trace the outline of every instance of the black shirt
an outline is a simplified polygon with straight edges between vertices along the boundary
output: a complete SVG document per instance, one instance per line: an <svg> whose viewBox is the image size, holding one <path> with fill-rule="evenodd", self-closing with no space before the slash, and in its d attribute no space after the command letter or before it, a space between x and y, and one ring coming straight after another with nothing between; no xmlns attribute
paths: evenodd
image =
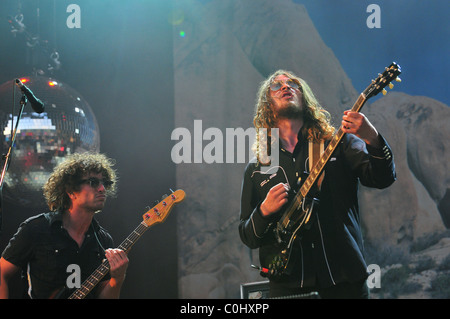
<svg viewBox="0 0 450 319"><path fill-rule="evenodd" d="M69 276L73 274L73 270L66 269L70 265L78 265L81 272L81 284L102 262L105 257L104 249L113 248L113 241L108 232L99 225L94 218L80 248L62 225L62 214L58 212L49 212L32 217L23 222L3 252L2 257L13 264L22 268L23 271L28 271L30 284L30 298L48 299L56 292L64 287ZM92 297L95 287L93 292L89 294L88 298ZM102 279L109 279L109 274Z"/></svg>
<svg viewBox="0 0 450 319"><path fill-rule="evenodd" d="M367 277L367 266L364 259L364 251L360 220L358 198L357 198L359 183L369 187L384 188L392 184L396 178L392 152L384 139L380 136L381 148L375 149L368 146L360 139L353 135L346 134L325 166L325 176L322 183L319 198L320 202L310 229L303 234L301 239L296 241L294 251L290 262L294 265L292 272L281 277L271 279L271 285L276 284L287 287L329 287L339 283L359 281ZM266 218L262 216L259 208L269 189L279 183L289 183L292 189L296 189L298 177L308 170L308 142L299 135L299 141L293 153L281 149L279 155L279 166L277 170L268 174L261 174L261 165L254 160L247 165L244 175L242 187L239 231L242 242L253 249L259 248L260 259L261 263L268 259L269 254L278 248L273 230L283 211Z"/></svg>

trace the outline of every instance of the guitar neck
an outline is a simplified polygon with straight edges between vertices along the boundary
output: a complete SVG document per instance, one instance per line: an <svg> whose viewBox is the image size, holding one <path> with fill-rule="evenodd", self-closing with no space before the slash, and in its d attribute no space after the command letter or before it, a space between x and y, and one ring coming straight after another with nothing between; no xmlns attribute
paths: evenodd
<svg viewBox="0 0 450 319"><path fill-rule="evenodd" d="M135 229L117 248L127 253L148 228L155 224L164 222L174 205L184 200L185 196L185 192L182 190L177 190L165 198L152 208L147 211L143 216L143 220ZM82 285L69 296L69 299L84 299L91 291L110 270L110 266L108 261L106 258L99 267L84 281Z"/></svg>
<svg viewBox="0 0 450 319"><path fill-rule="evenodd" d="M333 137L320 158L314 165L309 175L302 185L299 191L295 196L289 208L285 212L281 218L279 224L282 227L286 228L290 223L290 218L298 209L303 204L303 199L307 196L311 189L318 179L324 169L325 166L328 161L345 134L342 129L342 127L340 127L337 133ZM399 82L402 81L397 77L401 72L400 67L397 63L393 62L389 67L385 68L384 72L377 77L359 96L357 100L350 111L359 112L366 101L371 97L376 95L382 90L384 95L386 93L384 89L388 84L391 89L394 85L390 82L394 79Z"/></svg>
<svg viewBox="0 0 450 319"><path fill-rule="evenodd" d="M106 258L99 267L85 280L81 286L70 295L68 299L82 299L86 297L92 290L110 270L110 266L108 261ZM137 241L145 232L149 227L146 223L142 222L136 227L136 229L117 247L127 253Z"/></svg>
<svg viewBox="0 0 450 319"><path fill-rule="evenodd" d="M320 158L314 166L311 171L307 178L300 188L300 192L304 199L307 195L322 172L326 164L329 160L332 154L335 150L345 134L342 130L341 126L336 134L335 134ZM359 112L366 101L365 94L361 93L350 111Z"/></svg>

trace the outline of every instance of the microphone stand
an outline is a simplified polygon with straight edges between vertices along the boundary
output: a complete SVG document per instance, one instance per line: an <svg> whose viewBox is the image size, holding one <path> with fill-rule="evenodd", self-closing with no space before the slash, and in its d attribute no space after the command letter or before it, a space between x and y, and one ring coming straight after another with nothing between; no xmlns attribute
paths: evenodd
<svg viewBox="0 0 450 319"><path fill-rule="evenodd" d="M4 163L0 178L0 232L1 234L2 226L2 215L3 211L2 194L4 182L4 178L9 167L9 166L11 159L12 151L15 141L18 127L20 119L22 116L23 111L25 106L27 102L27 97L23 93L20 103L21 106L15 127L11 137L11 142L7 153L2 156ZM11 124L13 124L13 113L12 115Z"/></svg>

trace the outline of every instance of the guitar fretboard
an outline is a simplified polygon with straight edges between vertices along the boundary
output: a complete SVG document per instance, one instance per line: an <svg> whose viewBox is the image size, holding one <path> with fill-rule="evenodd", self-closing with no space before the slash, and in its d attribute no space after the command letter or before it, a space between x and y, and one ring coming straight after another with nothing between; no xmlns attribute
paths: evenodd
<svg viewBox="0 0 450 319"><path fill-rule="evenodd" d="M91 291L109 271L110 267L109 263L106 258L102 263L83 283L80 288L79 288L70 295L68 299L84 299ZM145 232L149 227L143 222L141 222L136 229L117 247L127 253L131 248L137 241Z"/></svg>
<svg viewBox="0 0 450 319"><path fill-rule="evenodd" d="M345 134L340 127L336 134L335 134L319 159L312 168L310 173L307 178L302 185L300 189L298 194L294 197L293 203L280 220L283 226L286 227L289 223L291 217L294 212L298 210L303 200L307 195L323 170L325 166L328 161ZM366 101L366 97L364 93L361 93L350 111L359 112Z"/></svg>
<svg viewBox="0 0 450 319"><path fill-rule="evenodd" d="M311 188L312 187L323 170L325 165L328 161L345 134L342 130L342 128L339 128L338 132L335 134L320 158L314 166L310 173L308 177L305 181L300 189L300 191L303 197L306 197ZM355 112L359 112L364 104L366 100L365 95L361 93L359 97L353 106L351 111Z"/></svg>
<svg viewBox="0 0 450 319"><path fill-rule="evenodd" d="M163 222L167 217L169 213L175 204L181 202L185 197L185 192L182 190L177 190L163 200L143 215L143 220L134 230L117 248L127 253L137 241L145 232L149 228L154 224ZM108 260L105 258L101 265L84 281L82 285L71 294L67 299L84 299L91 291L110 270L110 266Z"/></svg>

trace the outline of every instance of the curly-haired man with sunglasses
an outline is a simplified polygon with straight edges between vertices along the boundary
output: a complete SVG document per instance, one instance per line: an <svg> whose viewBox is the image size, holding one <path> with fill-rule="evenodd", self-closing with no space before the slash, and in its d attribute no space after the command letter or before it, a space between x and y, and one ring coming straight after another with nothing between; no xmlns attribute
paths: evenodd
<svg viewBox="0 0 450 319"><path fill-rule="evenodd" d="M322 298L369 298L366 282L368 276L364 253L357 195L359 183L369 187L384 188L392 184L396 178L393 155L386 141L362 113L345 111L342 118L342 131L346 133L325 165L324 172L302 202L299 210L308 212L312 211L311 217L306 218L301 231L296 232L300 223L296 224L284 215L306 178L305 172L311 173L315 161L334 136L335 128L331 125L330 114L320 105L306 82L291 72L279 70L268 77L260 86L255 109L254 122L257 134L253 148L257 157L246 166L242 187L239 231L241 240L252 249L259 249L259 256L261 273L269 278L270 295L274 297L299 296L305 297L318 295ZM271 163L267 151L275 140L279 140L279 146L277 163ZM278 129L278 137L272 135L272 128ZM266 134L261 134L259 129L266 129ZM263 168L270 164L269 170Z"/></svg>
<svg viewBox="0 0 450 319"><path fill-rule="evenodd" d="M31 217L22 223L4 251L0 260L0 297L7 298L9 294L9 280L20 271L28 272L30 297L40 299L57 297L66 298L72 292L69 288L79 288L79 284L92 274L106 257L111 270L85 298L118 298L124 281L128 263L126 252L114 248L111 235L99 225L94 216L103 209L107 196L115 194L117 178L112 161L103 154L93 153L76 153L68 157L56 167L44 186L44 193L50 212ZM80 269L78 274L67 269ZM71 265L78 268L67 268Z"/></svg>

